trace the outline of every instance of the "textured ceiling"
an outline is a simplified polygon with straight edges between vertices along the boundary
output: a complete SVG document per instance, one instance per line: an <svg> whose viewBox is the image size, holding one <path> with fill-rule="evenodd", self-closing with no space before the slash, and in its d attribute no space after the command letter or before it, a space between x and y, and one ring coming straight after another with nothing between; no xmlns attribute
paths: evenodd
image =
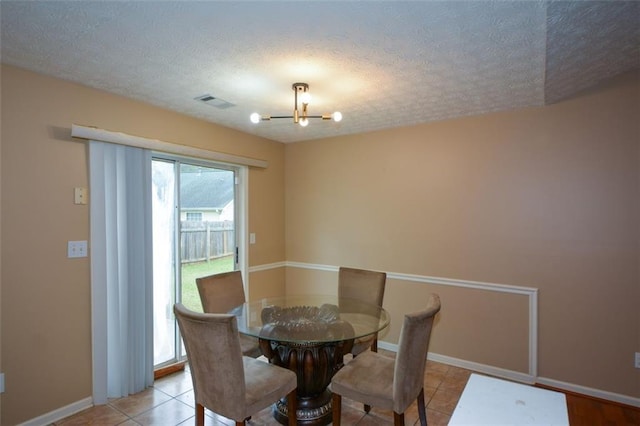
<svg viewBox="0 0 640 426"><path fill-rule="evenodd" d="M149 1L131 2L91 1L5 1L0 1L2 62L118 94L277 141L290 142L383 129L509 109L544 105L562 100L614 75L640 68L640 2L540 1L424 1L241 2ZM309 112L315 115L340 110L345 117L341 123L314 121L305 129L285 119L253 124L248 119L252 112L275 115L291 115L293 107L292 82L309 82L312 99ZM220 109L193 99L207 93L234 105Z"/></svg>

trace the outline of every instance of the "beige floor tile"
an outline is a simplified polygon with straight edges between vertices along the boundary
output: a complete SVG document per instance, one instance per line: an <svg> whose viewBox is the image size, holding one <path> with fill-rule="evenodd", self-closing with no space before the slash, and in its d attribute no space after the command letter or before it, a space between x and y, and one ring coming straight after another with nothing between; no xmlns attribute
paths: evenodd
<svg viewBox="0 0 640 426"><path fill-rule="evenodd" d="M410 425L415 423L419 420L419 416L417 408L417 402L413 402L407 409L404 414L405 420L405 425ZM390 420L393 421L393 415L391 412Z"/></svg>
<svg viewBox="0 0 640 426"><path fill-rule="evenodd" d="M187 391L191 390L193 387L192 381L189 371L179 375L174 375L162 378L154 382L153 387L173 397L180 395Z"/></svg>
<svg viewBox="0 0 640 426"><path fill-rule="evenodd" d="M357 405L358 406L353 406L342 404L341 413L341 425L348 426L357 424L366 414L363 409L362 403Z"/></svg>
<svg viewBox="0 0 640 426"><path fill-rule="evenodd" d="M389 418L380 417L376 415L369 413L361 418L361 419L357 424L357 426L380 426L384 425L387 426L393 423L393 417ZM343 424L345 423L341 423L341 425Z"/></svg>
<svg viewBox="0 0 640 426"><path fill-rule="evenodd" d="M140 424L131 419L128 419L128 420L122 423L117 424L117 426L140 426Z"/></svg>
<svg viewBox="0 0 640 426"><path fill-rule="evenodd" d="M190 406L191 407L195 410L195 396L193 390L188 390L188 391L175 397L178 400Z"/></svg>
<svg viewBox="0 0 640 426"><path fill-rule="evenodd" d="M153 388L150 388L126 398L122 398L109 404L129 417L134 417L173 398L163 392L157 390Z"/></svg>
<svg viewBox="0 0 640 426"><path fill-rule="evenodd" d="M429 426L447 426L450 420L451 416L440 412L427 409L427 422Z"/></svg>
<svg viewBox="0 0 640 426"><path fill-rule="evenodd" d="M427 370L424 380L424 386L432 388L438 388L443 381L445 380L446 376L445 372Z"/></svg>
<svg viewBox="0 0 640 426"><path fill-rule="evenodd" d="M451 392L438 389L431 399L427 407L432 410L434 410L446 414L451 415L456 407L460 394L455 392Z"/></svg>
<svg viewBox="0 0 640 426"><path fill-rule="evenodd" d="M425 386L424 388L425 400L425 404L429 404L428 403L431 399L435 393L437 389L436 387L431 387Z"/></svg>
<svg viewBox="0 0 640 426"><path fill-rule="evenodd" d="M205 420L204 425L207 426L227 426L230 424L225 422L221 422L208 416L205 416ZM183 422L175 426L194 426L195 424L195 416L189 418Z"/></svg>
<svg viewBox="0 0 640 426"><path fill-rule="evenodd" d="M447 373L451 367L445 364L429 360L427 360L426 367L426 371L436 371L440 372Z"/></svg>
<svg viewBox="0 0 640 426"><path fill-rule="evenodd" d="M70 426L91 424L114 425L124 422L129 418L127 416L108 405L98 405L80 412L61 421L56 423L58 425Z"/></svg>
<svg viewBox="0 0 640 426"><path fill-rule="evenodd" d="M181 402L174 399L172 399L138 415L133 418L136 422L144 426L158 426L177 425L194 416L193 408Z"/></svg>
<svg viewBox="0 0 640 426"><path fill-rule="evenodd" d="M447 377L451 377L462 378L468 379L470 376L472 372L469 370L457 367L449 367L448 371L447 372Z"/></svg>
<svg viewBox="0 0 640 426"><path fill-rule="evenodd" d="M455 393L461 394L465 387L468 381L468 377L460 376L447 376L441 383L437 390L442 390L450 392Z"/></svg>

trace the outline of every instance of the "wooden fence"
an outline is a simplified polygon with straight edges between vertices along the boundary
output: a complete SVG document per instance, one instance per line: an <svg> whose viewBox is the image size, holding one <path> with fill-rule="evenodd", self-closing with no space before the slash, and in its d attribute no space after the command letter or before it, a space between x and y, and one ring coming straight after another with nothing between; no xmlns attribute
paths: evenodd
<svg viewBox="0 0 640 426"><path fill-rule="evenodd" d="M221 257L232 255L235 251L235 230L233 221L218 221L214 222L194 221L181 221L180 244L182 263L189 263L207 261Z"/></svg>

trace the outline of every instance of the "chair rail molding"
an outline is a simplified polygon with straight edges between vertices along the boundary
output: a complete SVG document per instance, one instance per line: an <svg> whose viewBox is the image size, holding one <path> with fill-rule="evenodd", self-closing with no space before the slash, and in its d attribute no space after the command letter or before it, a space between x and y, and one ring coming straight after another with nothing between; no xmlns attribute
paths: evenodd
<svg viewBox="0 0 640 426"><path fill-rule="evenodd" d="M537 314L538 310L538 288L464 280L391 272L387 272L387 278L419 283L476 289L487 291L507 293L526 296L528 300L529 312L528 331L529 335L528 342L528 373L513 372L507 376L501 373L501 377L505 377L530 384L535 383L537 375L538 320ZM249 272L282 267L287 267L332 272L338 272L340 266L288 261L256 266L249 268ZM508 371L493 367L485 366L495 373L499 371ZM379 345L385 349L394 350L384 346L389 344L381 341Z"/></svg>

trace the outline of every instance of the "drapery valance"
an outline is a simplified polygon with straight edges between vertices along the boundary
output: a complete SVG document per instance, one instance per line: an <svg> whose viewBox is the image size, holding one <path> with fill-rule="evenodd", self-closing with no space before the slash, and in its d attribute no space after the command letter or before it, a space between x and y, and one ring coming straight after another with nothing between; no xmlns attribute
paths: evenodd
<svg viewBox="0 0 640 426"><path fill-rule="evenodd" d="M129 146L178 155L205 159L259 168L267 168L269 163L265 160L257 159L203 149L152 139L130 135L119 132L115 132L97 128L73 124L71 131L71 136L82 139L100 141Z"/></svg>

